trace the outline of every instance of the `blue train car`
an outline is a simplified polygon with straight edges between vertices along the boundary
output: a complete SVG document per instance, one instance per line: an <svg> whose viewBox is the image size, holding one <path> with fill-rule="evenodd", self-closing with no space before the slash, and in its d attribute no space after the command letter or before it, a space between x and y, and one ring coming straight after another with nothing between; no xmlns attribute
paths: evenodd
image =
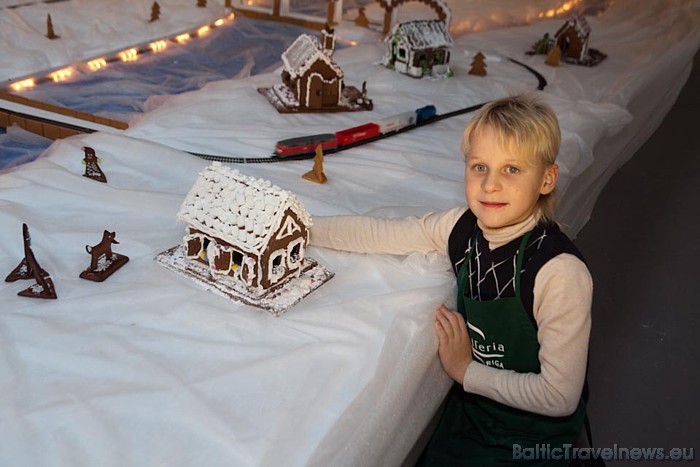
<svg viewBox="0 0 700 467"><path fill-rule="evenodd" d="M426 106L416 109L416 115L417 119L416 123L419 124L436 116L437 113L435 105L426 105Z"/></svg>

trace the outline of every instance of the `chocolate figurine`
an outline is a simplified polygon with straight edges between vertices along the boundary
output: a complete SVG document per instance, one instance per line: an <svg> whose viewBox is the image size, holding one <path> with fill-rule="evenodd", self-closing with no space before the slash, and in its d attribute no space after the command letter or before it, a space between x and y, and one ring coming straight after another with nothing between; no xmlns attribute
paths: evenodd
<svg viewBox="0 0 700 467"><path fill-rule="evenodd" d="M107 183L107 179L106 176L101 169L98 164L98 159L93 148L89 147L83 147L83 149L85 156L83 160L85 164L85 171L84 176L100 182Z"/></svg>
<svg viewBox="0 0 700 467"><path fill-rule="evenodd" d="M5 282L13 282L18 280L33 279L37 282L35 284L19 292L18 295L26 297L35 298L56 299L57 297L54 286L49 274L40 267L31 249L31 238L26 224L23 224L24 257L17 267L5 278Z"/></svg>
<svg viewBox="0 0 700 467"><path fill-rule="evenodd" d="M116 233L105 230L101 242L93 246L86 245L86 250L91 256L91 266L80 274L80 278L98 282L103 281L128 262L129 258L126 256L112 252L111 245L120 243L115 240Z"/></svg>
<svg viewBox="0 0 700 467"><path fill-rule="evenodd" d="M320 144L316 146L315 153L314 162L312 170L302 175L302 178L313 182L322 184L327 182L327 178L323 171L323 162L324 158L322 145Z"/></svg>

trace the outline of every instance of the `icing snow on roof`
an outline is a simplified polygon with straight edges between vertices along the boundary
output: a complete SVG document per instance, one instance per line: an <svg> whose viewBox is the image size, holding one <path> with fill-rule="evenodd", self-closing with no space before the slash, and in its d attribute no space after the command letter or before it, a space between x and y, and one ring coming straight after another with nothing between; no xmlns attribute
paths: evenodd
<svg viewBox="0 0 700 467"><path fill-rule="evenodd" d="M590 27L587 22L584 16L571 15L568 19L555 35L556 36L563 32L566 28L570 26L574 27L579 37L584 38L584 39L588 37L591 31Z"/></svg>
<svg viewBox="0 0 700 467"><path fill-rule="evenodd" d="M183 202L177 217L197 229L212 237L216 237L247 252L259 254L265 249L272 235L278 230L286 209L290 208L307 228L311 223L311 216L294 194L270 183L270 181L247 176L234 169L222 165L218 162L212 162L200 175Z"/></svg>
<svg viewBox="0 0 700 467"><path fill-rule="evenodd" d="M405 39L408 46L415 50L440 47L451 47L453 42L451 37L444 22L437 20L417 20L397 24L394 29L401 33Z"/></svg>
<svg viewBox="0 0 700 467"><path fill-rule="evenodd" d="M323 48L318 40L314 37L308 34L301 34L288 48L281 56L285 70L289 72L291 76L295 78L304 74L319 58L330 66L337 74L342 79L343 73L339 66L337 65Z"/></svg>

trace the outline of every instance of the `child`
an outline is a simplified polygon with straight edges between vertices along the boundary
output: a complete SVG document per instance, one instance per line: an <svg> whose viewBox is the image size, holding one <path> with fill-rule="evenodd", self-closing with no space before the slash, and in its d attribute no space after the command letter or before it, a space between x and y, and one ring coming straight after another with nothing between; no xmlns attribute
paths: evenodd
<svg viewBox="0 0 700 467"><path fill-rule="evenodd" d="M553 221L558 166L554 163L561 143L557 117L547 105L528 95L500 99L484 106L466 126L461 149L465 160L465 192L468 206L439 213L429 213L420 218L385 219L357 216L316 218L310 239L313 245L358 252L403 254L438 250L448 254L458 281L457 312L439 306L435 320L439 357L445 371L460 385L452 388L444 414L420 461L424 465L445 466L454 465L487 466L520 463L545 449L554 449L575 441L582 428L586 408L582 396L586 368L593 280L575 247ZM568 465L565 459L548 463L539 458L532 465Z"/></svg>

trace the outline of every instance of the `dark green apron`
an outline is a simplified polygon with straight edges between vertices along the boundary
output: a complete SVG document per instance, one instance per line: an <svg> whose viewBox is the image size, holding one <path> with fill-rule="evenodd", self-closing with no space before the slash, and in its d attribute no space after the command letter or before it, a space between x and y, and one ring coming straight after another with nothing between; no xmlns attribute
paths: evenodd
<svg viewBox="0 0 700 467"><path fill-rule="evenodd" d="M455 385L449 395L446 409L436 431L421 459L421 465L440 467L453 466L475 466L480 467L522 464L558 466L568 466L567 460L547 461L542 459L524 460L532 457L544 447L556 448L575 440L582 429L586 406L582 400L576 411L568 417L548 417L513 408L481 396L465 392L460 385ZM475 361L496 368L524 373L540 373L540 365L538 357L539 347L536 330L527 313L520 298L520 277L525 249L531 231L523 236L518 249L515 276L515 296L488 301L471 300L468 286L468 265L476 243L476 234L471 236L469 252L458 273L458 310L465 317L472 345L472 354ZM514 445L520 445L520 460L513 459Z"/></svg>

